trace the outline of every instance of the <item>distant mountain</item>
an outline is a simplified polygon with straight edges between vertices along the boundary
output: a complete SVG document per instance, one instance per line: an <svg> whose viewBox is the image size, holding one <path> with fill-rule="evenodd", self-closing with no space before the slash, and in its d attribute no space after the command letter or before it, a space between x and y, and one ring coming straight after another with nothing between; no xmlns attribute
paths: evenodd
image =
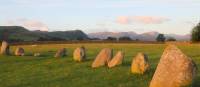
<svg viewBox="0 0 200 87"><path fill-rule="evenodd" d="M144 41L155 41L156 37L160 34L158 32L152 31L153 32L148 32L140 34L138 34L138 38L137 39Z"/></svg>
<svg viewBox="0 0 200 87"><path fill-rule="evenodd" d="M142 41L155 41L156 37L158 36L159 32L151 31L153 32L148 32L140 34L138 34L134 32L130 31L132 32L102 32L90 33L87 35L91 38L93 38L106 39L108 37L114 37L118 38L119 37L125 36L129 37L134 40L138 39ZM168 38L172 37L180 41L188 41L190 39L190 35L185 35L169 34L165 34L166 38Z"/></svg>
<svg viewBox="0 0 200 87"><path fill-rule="evenodd" d="M91 38L107 39L105 38L109 37L118 37L116 38L124 36L128 36L132 38L138 37L136 36L138 35L134 32L98 32L96 33L90 33L87 35Z"/></svg>
<svg viewBox="0 0 200 87"><path fill-rule="evenodd" d="M63 31L48 32L42 31L28 31L30 30L23 28L25 27L15 26L0 26L0 40L6 39L12 41L35 41L42 40L40 41L45 40L80 40L89 39L87 35L88 34L86 34L80 30Z"/></svg>
<svg viewBox="0 0 200 87"><path fill-rule="evenodd" d="M173 37L178 40L181 41L189 41L191 37L191 35L189 34L183 35L171 34L166 34L166 36L167 38L172 37Z"/></svg>
<svg viewBox="0 0 200 87"><path fill-rule="evenodd" d="M17 26L0 26L0 40L6 39L10 41L55 41L72 40L87 40L91 38L94 38L105 39L108 37L117 37L117 38L125 36L129 37L134 40L138 39L142 41L155 41L155 38L158 36L159 32L155 32L155 31L143 33L142 34L138 34L134 32L105 32L89 33L88 35L86 34L80 30L62 31L56 31L52 32L42 31L36 30L38 31L30 31L27 29L23 27ZM164 35L168 38L172 37L180 41L187 41L190 39L190 35L189 34L187 35L167 34Z"/></svg>

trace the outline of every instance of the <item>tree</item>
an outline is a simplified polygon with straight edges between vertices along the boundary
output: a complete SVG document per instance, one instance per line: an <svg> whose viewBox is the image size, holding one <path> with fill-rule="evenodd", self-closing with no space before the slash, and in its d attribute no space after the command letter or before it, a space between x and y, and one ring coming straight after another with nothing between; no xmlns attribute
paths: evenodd
<svg viewBox="0 0 200 87"><path fill-rule="evenodd" d="M191 40L192 42L196 42L200 41L200 23L198 24L192 29L191 36Z"/></svg>
<svg viewBox="0 0 200 87"><path fill-rule="evenodd" d="M118 39L114 37L107 37L106 41L107 40L116 41Z"/></svg>
<svg viewBox="0 0 200 87"><path fill-rule="evenodd" d="M119 40L133 40L131 38L127 36L122 36L124 37L119 37Z"/></svg>
<svg viewBox="0 0 200 87"><path fill-rule="evenodd" d="M77 40L81 41L85 39L82 37L77 37L76 40Z"/></svg>
<svg viewBox="0 0 200 87"><path fill-rule="evenodd" d="M173 37L170 37L166 40L169 41L175 41L177 40Z"/></svg>
<svg viewBox="0 0 200 87"><path fill-rule="evenodd" d="M90 40L102 40L99 38L90 38Z"/></svg>
<svg viewBox="0 0 200 87"><path fill-rule="evenodd" d="M159 34L156 39L156 41L160 42L164 42L166 38L165 38L164 34Z"/></svg>
<svg viewBox="0 0 200 87"><path fill-rule="evenodd" d="M135 39L135 41L141 41L139 39Z"/></svg>
<svg viewBox="0 0 200 87"><path fill-rule="evenodd" d="M42 37L40 37L40 39L39 37L37 41L64 41L66 40L61 38L55 37L48 38Z"/></svg>

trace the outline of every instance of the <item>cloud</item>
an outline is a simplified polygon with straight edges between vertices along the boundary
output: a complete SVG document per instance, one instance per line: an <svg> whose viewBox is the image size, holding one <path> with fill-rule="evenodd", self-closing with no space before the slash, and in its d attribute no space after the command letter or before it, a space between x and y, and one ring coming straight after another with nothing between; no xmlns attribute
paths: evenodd
<svg viewBox="0 0 200 87"><path fill-rule="evenodd" d="M31 20L23 18L21 19L11 20L7 20L6 25L9 26L22 26L30 30L37 30L44 31L48 31L48 28L45 24L40 21L35 20Z"/></svg>
<svg viewBox="0 0 200 87"><path fill-rule="evenodd" d="M169 19L164 17L148 16L134 16L133 19L133 21L140 22L138 23L151 24L159 24L163 23L167 21L169 21Z"/></svg>
<svg viewBox="0 0 200 87"><path fill-rule="evenodd" d="M126 16L119 16L117 19L117 23L124 24L129 24L131 22L131 18L130 18Z"/></svg>
<svg viewBox="0 0 200 87"><path fill-rule="evenodd" d="M131 24L135 23L148 24L161 24L170 20L171 19L169 19L165 17L151 16L120 16L118 17L117 18L117 23L122 24Z"/></svg>

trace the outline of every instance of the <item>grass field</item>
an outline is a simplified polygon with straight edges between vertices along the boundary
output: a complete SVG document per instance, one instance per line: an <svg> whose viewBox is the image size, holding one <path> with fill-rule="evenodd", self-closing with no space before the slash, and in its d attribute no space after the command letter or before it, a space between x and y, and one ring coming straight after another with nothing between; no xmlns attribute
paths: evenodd
<svg viewBox="0 0 200 87"><path fill-rule="evenodd" d="M163 44L59 44L55 45L40 45L36 46L28 45L20 46L25 49L27 55L22 57L10 56L0 56L0 87L148 87L156 67L158 63L164 49L167 46ZM92 62L100 50L106 47L114 49L114 53L119 50L123 50L125 53L125 58L123 64L120 66L110 69L106 67L102 67L97 69L92 69L91 66ZM135 75L130 72L130 68L132 59L138 52L142 52L146 53L149 57L151 65L151 70L147 73L143 75ZM191 57L197 63L198 69L200 66L200 44L195 44L191 45L179 45L178 47L182 49L184 53ZM72 54L74 49L82 45L86 47L87 51L87 56L88 60L84 62L80 63L74 62L72 58ZM56 50L64 47L68 49L68 56L63 58L53 58ZM198 73L197 77L194 82L193 87L200 87L200 73ZM37 52L43 54L42 57L34 57L30 55ZM12 53L17 46L11 46Z"/></svg>

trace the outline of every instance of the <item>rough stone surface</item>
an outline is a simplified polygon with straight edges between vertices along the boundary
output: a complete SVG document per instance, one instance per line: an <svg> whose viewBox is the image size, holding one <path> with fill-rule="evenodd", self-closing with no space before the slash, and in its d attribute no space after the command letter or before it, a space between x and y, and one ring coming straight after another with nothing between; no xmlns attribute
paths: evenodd
<svg viewBox="0 0 200 87"><path fill-rule="evenodd" d="M3 55L9 55L10 54L9 49L9 44L5 41L3 41L1 47L1 49L0 54Z"/></svg>
<svg viewBox="0 0 200 87"><path fill-rule="evenodd" d="M143 53L138 53L136 57L134 58L133 59L131 67L131 72L137 74L144 74L148 69L149 71L150 66L147 55Z"/></svg>
<svg viewBox="0 0 200 87"><path fill-rule="evenodd" d="M77 48L74 50L73 57L74 60L80 62L86 59L86 49L84 47L80 47L78 48Z"/></svg>
<svg viewBox="0 0 200 87"><path fill-rule="evenodd" d="M112 52L113 54L112 49L107 48L103 48L105 49L102 49L100 53L98 54L96 58L92 64L92 68L95 68L103 66L109 64L107 63L111 60L112 56Z"/></svg>
<svg viewBox="0 0 200 87"><path fill-rule="evenodd" d="M169 45L165 50L162 56L155 72L151 82L150 85L150 87L186 87L191 85L194 78L196 74L197 70L196 64L192 61L192 59L188 57L183 53L182 53L180 49L173 45Z"/></svg>
<svg viewBox="0 0 200 87"><path fill-rule="evenodd" d="M116 66L122 64L124 57L124 53L122 51L118 51L117 53L112 60L108 63L108 67L111 68Z"/></svg>
<svg viewBox="0 0 200 87"><path fill-rule="evenodd" d="M63 49L58 50L56 54L53 56L57 58L59 57L63 57L66 56L66 51L67 53L66 48L61 48Z"/></svg>
<svg viewBox="0 0 200 87"><path fill-rule="evenodd" d="M24 56L25 51L24 50L23 48L19 47L15 50L15 55L18 56Z"/></svg>

